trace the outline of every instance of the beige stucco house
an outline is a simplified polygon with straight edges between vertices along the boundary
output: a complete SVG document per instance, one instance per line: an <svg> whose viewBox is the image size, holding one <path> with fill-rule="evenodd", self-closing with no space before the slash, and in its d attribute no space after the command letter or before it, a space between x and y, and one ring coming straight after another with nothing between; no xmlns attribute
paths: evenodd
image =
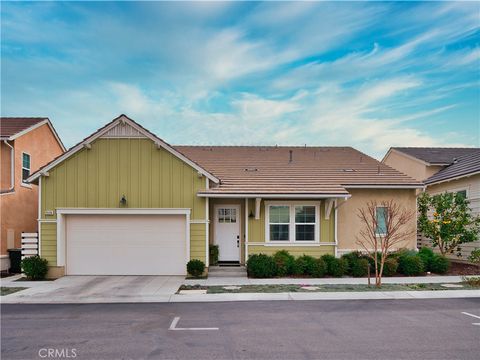
<svg viewBox="0 0 480 360"><path fill-rule="evenodd" d="M48 118L23 118L1 117L0 122L0 236L1 249L0 256L0 270L4 271L9 269L8 249L21 248L21 232L37 232L38 206L38 187L26 182L27 178L42 166L63 153L65 149L56 132Z"/></svg>
<svg viewBox="0 0 480 360"><path fill-rule="evenodd" d="M184 275L189 259L200 259L209 267L209 244L219 245L219 261L243 264L251 254L274 252L284 248L296 256L307 254L317 257L327 253L336 255L356 249L355 238L360 226L356 211L370 200L380 201L394 199L407 209L414 211L416 204L415 191L422 187L422 183L350 147L216 146L172 146L125 115L121 115L79 143L31 176L29 182L39 184L40 214L39 219L40 255L49 261L50 276L103 274L108 275ZM413 236L404 243L406 247L415 248L417 239ZM410 227L417 226L412 219Z"/></svg>
<svg viewBox="0 0 480 360"><path fill-rule="evenodd" d="M480 215L480 148L435 148L393 147L386 154L382 162L414 178L425 182L425 191L431 194L437 194L445 192L461 192L470 202L470 206L473 214ZM452 254L453 259L466 260L473 249L480 248L480 241L462 245L461 257ZM428 240L421 237L422 243Z"/></svg>

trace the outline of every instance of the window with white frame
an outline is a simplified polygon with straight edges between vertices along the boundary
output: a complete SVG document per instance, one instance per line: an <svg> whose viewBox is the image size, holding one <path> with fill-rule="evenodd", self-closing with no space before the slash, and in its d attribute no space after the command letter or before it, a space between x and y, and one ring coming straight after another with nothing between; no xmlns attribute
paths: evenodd
<svg viewBox="0 0 480 360"><path fill-rule="evenodd" d="M290 241L290 207L286 205L270 205L269 208L269 225L270 241Z"/></svg>
<svg viewBox="0 0 480 360"><path fill-rule="evenodd" d="M388 213L388 208L386 207L380 206L376 208L376 234L379 235L386 235L387 231Z"/></svg>
<svg viewBox="0 0 480 360"><path fill-rule="evenodd" d="M311 203L306 204L302 203L266 203L267 220L266 227L266 242L299 243L308 243L319 242L319 204Z"/></svg>
<svg viewBox="0 0 480 360"><path fill-rule="evenodd" d="M30 176L31 164L31 157L30 155L26 153L22 153L22 182L25 182L28 177Z"/></svg>

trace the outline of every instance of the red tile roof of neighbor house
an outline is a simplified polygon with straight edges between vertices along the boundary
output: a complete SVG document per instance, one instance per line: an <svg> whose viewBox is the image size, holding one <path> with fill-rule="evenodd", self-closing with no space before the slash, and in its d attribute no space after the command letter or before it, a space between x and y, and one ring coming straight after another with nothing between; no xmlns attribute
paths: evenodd
<svg viewBox="0 0 480 360"><path fill-rule="evenodd" d="M47 117L0 117L0 140L13 140L18 137L40 126L47 124L51 130L62 150L64 151L66 150L62 142L55 129L50 121Z"/></svg>
<svg viewBox="0 0 480 360"><path fill-rule="evenodd" d="M480 173L480 148L473 148L471 153L457 158L451 164L430 177L424 182L428 185L460 177L467 176Z"/></svg>
<svg viewBox="0 0 480 360"><path fill-rule="evenodd" d="M182 153L222 180L220 185L200 193L201 194L290 194L294 195L309 194L344 195L348 194L347 188L362 187L422 187L422 183L350 147L296 147L264 146L174 146Z"/></svg>
<svg viewBox="0 0 480 360"><path fill-rule="evenodd" d="M16 117L0 117L0 137L4 138L8 138L17 134L31 127L49 119L42 117L28 117L24 118Z"/></svg>

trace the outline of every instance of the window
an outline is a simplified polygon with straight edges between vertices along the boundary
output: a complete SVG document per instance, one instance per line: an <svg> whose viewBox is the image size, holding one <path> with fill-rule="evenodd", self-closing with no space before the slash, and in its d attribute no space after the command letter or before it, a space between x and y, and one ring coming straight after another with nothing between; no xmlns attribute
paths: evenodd
<svg viewBox="0 0 480 360"><path fill-rule="evenodd" d="M319 205L315 204L278 203L276 204L266 204L266 211L268 222L266 225L266 242L287 242L291 243L300 242L304 243L319 242Z"/></svg>
<svg viewBox="0 0 480 360"><path fill-rule="evenodd" d="M270 206L269 212L270 241L289 241L290 214L290 206Z"/></svg>
<svg viewBox="0 0 480 360"><path fill-rule="evenodd" d="M296 241L315 241L315 206L295 206L295 237Z"/></svg>
<svg viewBox="0 0 480 360"><path fill-rule="evenodd" d="M236 223L236 209L234 208L219 208L218 211L218 222L221 223Z"/></svg>
<svg viewBox="0 0 480 360"><path fill-rule="evenodd" d="M460 198L466 199L467 197L467 191L465 190L460 190L462 191L458 191L457 190L456 195L462 197Z"/></svg>
<svg viewBox="0 0 480 360"><path fill-rule="evenodd" d="M22 153L22 182L25 182L26 180L30 175L31 163L31 159L30 155L26 153Z"/></svg>
<svg viewBox="0 0 480 360"><path fill-rule="evenodd" d="M379 235L385 235L387 232L388 211L388 207L377 207L376 210L376 225L377 223L376 234Z"/></svg>

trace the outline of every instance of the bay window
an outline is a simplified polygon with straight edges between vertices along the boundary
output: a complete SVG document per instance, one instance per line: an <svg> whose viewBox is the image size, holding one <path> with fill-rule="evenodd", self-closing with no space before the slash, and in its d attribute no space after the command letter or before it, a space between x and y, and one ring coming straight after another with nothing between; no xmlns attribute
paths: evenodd
<svg viewBox="0 0 480 360"><path fill-rule="evenodd" d="M266 202L266 242L291 243L319 243L319 226L320 210L319 203Z"/></svg>

